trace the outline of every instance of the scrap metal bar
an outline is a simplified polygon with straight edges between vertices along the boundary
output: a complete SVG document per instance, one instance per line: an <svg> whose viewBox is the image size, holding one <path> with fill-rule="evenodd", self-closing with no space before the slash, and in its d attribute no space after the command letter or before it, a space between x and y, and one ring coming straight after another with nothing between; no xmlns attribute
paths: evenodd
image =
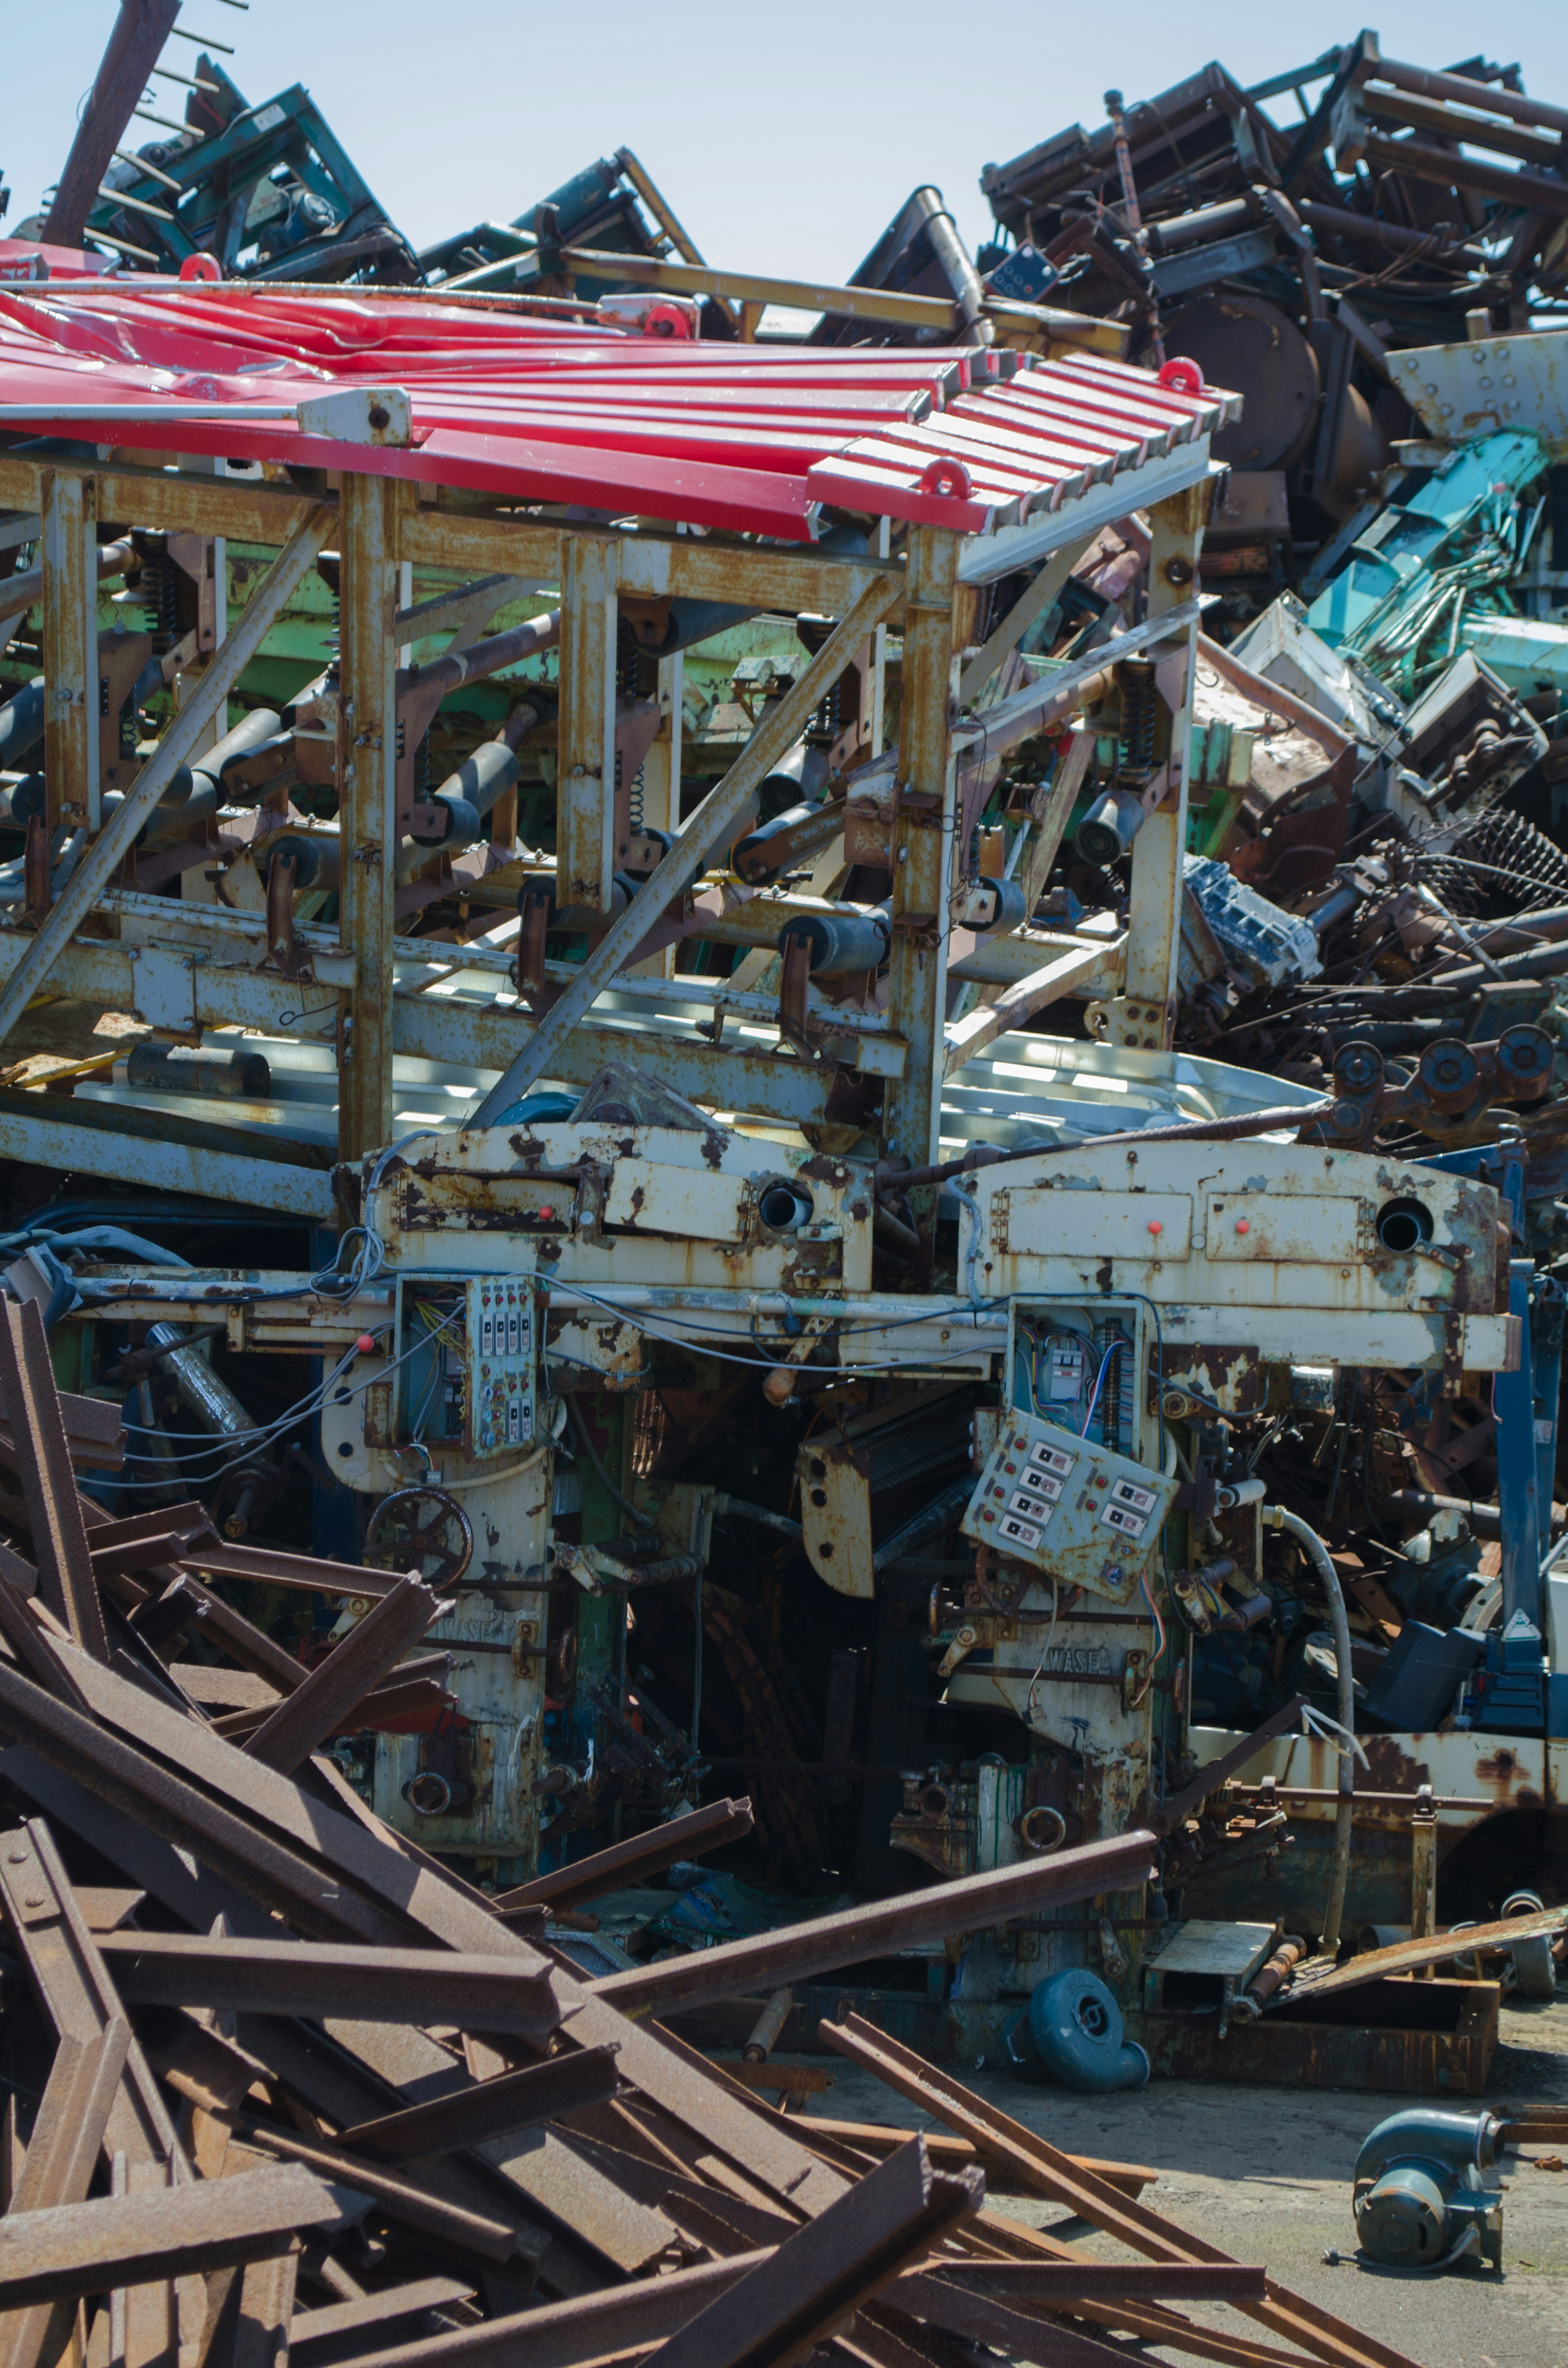
<svg viewBox="0 0 1568 2368"><path fill-rule="evenodd" d="M750 1800L723 1799L494 1896L492 1904L496 1915L541 1903L560 1907L576 1907L609 1890L642 1882L680 1861L701 1856L740 1839L752 1830L754 1820Z"/></svg>
<svg viewBox="0 0 1568 2368"><path fill-rule="evenodd" d="M294 2361L312 2346L339 2345L339 2339L386 2327L389 2323L472 2300L475 2289L470 2284L450 2277L432 2276L302 2312L296 2311L288 2328L290 2358Z"/></svg>
<svg viewBox="0 0 1568 2368"><path fill-rule="evenodd" d="M1520 1916L1403 1941L1357 1955L1343 1966L1314 1975L1310 1968L1302 1968L1287 1996L1291 2002L1342 1994L1390 1975L1414 1973L1451 1957L1470 1956L1478 1950L1507 1951L1515 1941L1556 1934L1568 1925L1568 1907L1556 1907L1539 1914Z"/></svg>
<svg viewBox="0 0 1568 2368"><path fill-rule="evenodd" d="M82 247L88 217L97 202L98 189L180 9L180 0L122 0L40 236L42 243L72 248Z"/></svg>
<svg viewBox="0 0 1568 2368"><path fill-rule="evenodd" d="M538 1077L545 1074L566 1039L647 935L702 868L713 841L733 824L760 782L795 744L819 702L873 629L894 610L903 599L903 585L895 579L882 579L863 592L792 687L775 703L724 777L686 820L668 853L580 968L577 976L535 1029L504 1076L463 1122L469 1131L490 1125Z"/></svg>
<svg viewBox="0 0 1568 2368"><path fill-rule="evenodd" d="M1297 1693L1262 1723L1259 1727L1216 1759L1200 1769L1191 1784L1151 1809L1147 1822L1159 1837L1168 1835L1201 1806L1201 1803L1245 1767L1260 1749L1297 1726L1306 1698Z"/></svg>
<svg viewBox="0 0 1568 2368"><path fill-rule="evenodd" d="M852 2014L836 2025L824 2021L818 2027L821 2039L958 2132L1006 2156L1027 2188L1067 2207L1093 2226L1153 2260L1235 2266L1223 2251L1117 2191L936 2066ZM1417 2368L1407 2356L1353 2328L1269 2278L1267 2302L1236 2306L1334 2368Z"/></svg>
<svg viewBox="0 0 1568 2368"><path fill-rule="evenodd" d="M4 1042L108 885L180 766L199 751L210 726L225 712L228 696L334 530L335 513L324 507L312 508L250 597L239 622L209 662L190 695L109 820L89 848L0 992L0 1044Z"/></svg>
<svg viewBox="0 0 1568 2368"><path fill-rule="evenodd" d="M8 2205L9 2213L24 2214L85 2202L125 2065L131 2034L128 2022L117 2016L92 2040L61 2038L28 2143L26 2162ZM0 2368L52 2368L69 2337L68 2305L40 2301L0 2322Z"/></svg>
<svg viewBox="0 0 1568 2368"><path fill-rule="evenodd" d="M973 2169L952 2174L934 2170L919 2136L909 2143L775 2250L652 2355L659 2368L791 2368L845 2317L878 2294L909 2263L930 2250L976 2213L983 2201L984 2179Z"/></svg>
<svg viewBox="0 0 1568 2368"><path fill-rule="evenodd" d="M304 1763L321 1742L342 1729L349 1713L390 1674L409 1646L454 1605L437 1597L416 1574L409 1574L385 1594L244 1742L245 1752L287 1775Z"/></svg>
<svg viewBox="0 0 1568 2368"><path fill-rule="evenodd" d="M248 2122L245 2126L246 2140L268 2147L341 2187L346 2186L372 2198L388 2216L445 2245L453 2245L496 2261L506 2261L516 2248L516 2231L509 2223L470 2212L391 2172L358 2162L340 2146L310 2143L269 2125Z"/></svg>
<svg viewBox="0 0 1568 2368"><path fill-rule="evenodd" d="M1119 2348L1052 2320L1025 2315L987 2292L957 2288L933 2276L914 2273L901 2278L884 2297L882 2306L893 2326L903 2324L903 2314L908 2311L918 2321L1014 2360L1040 2363L1040 2368L1108 2368L1127 2357Z"/></svg>
<svg viewBox="0 0 1568 2368"><path fill-rule="evenodd" d="M392 1011L397 733L395 709L396 643L392 618L398 604L397 524L403 491L390 480L352 472L342 478L340 543L341 563L340 689L336 722L336 773L342 859L339 905L339 945L354 964L354 986L339 1005L338 1156L355 1162L391 1139L393 1104Z"/></svg>
<svg viewBox="0 0 1568 2368"><path fill-rule="evenodd" d="M756 2250L441 2333L361 2356L354 2368L577 2368L577 2363L649 2348L685 2325L771 2255Z"/></svg>
<svg viewBox="0 0 1568 2368"><path fill-rule="evenodd" d="M971 1932L1051 1907L1138 1886L1149 1880L1153 1870L1153 1836L1137 1831L838 1913L607 1977L592 1986L595 1996L631 2015L657 2013L766 1990L931 1939Z"/></svg>
<svg viewBox="0 0 1568 2368"><path fill-rule="evenodd" d="M108 1659L108 1637L75 1485L40 1306L31 1300L20 1305L7 1298L0 1308L0 1396L7 1409L43 1601L69 1631L74 1642L101 1663Z"/></svg>
<svg viewBox="0 0 1568 2368"><path fill-rule="evenodd" d="M289 1940L272 1941L179 1933L120 1930L99 1936L99 1946L112 1962L120 1995L140 2003L226 2008L230 2010L398 2021L446 2021L469 2030L507 2032L526 2038L545 2040L562 2022L555 1966L530 1951L520 1972L509 1957L381 1946L367 1949Z"/></svg>
<svg viewBox="0 0 1568 2368"><path fill-rule="evenodd" d="M1035 2302L1051 2308L1071 2309L1075 2300L1263 2301L1267 2273L1262 2265L1106 2262L1085 2259L1067 2261L1017 2262L1005 2260L971 2260L940 2263L938 2271L944 2283L1000 2300Z"/></svg>
<svg viewBox="0 0 1568 2368"><path fill-rule="evenodd" d="M566 246L560 251L560 268L615 284L840 315L935 330L961 341L971 334L960 305L952 300L861 287L807 282L631 255ZM992 299L986 302L985 312L1016 329L1035 329L1117 357L1126 342L1113 324L1063 310Z"/></svg>
<svg viewBox="0 0 1568 2368"><path fill-rule="evenodd" d="M407 1939L406 1922L362 1897L317 1863L131 1746L0 1662L0 1732L29 1747L42 1759L116 1809L132 1808L139 1823L222 1876L248 1899L278 1911L299 1929L325 1939L347 1937L399 1944ZM127 1688L146 1713L164 1707L138 1688ZM177 1711L172 1713L195 1743L202 1731ZM75 1675L96 1666L83 1658Z"/></svg>
<svg viewBox="0 0 1568 2368"><path fill-rule="evenodd" d="M341 2226L345 2217L343 2203L327 2185L299 2165L291 2164L156 2193L130 2194L0 2218L0 2310L16 2310L36 2302L66 2301L284 2251L301 2228Z"/></svg>
<svg viewBox="0 0 1568 2368"><path fill-rule="evenodd" d="M358 2149L394 2166L416 2162L460 2150L609 2099L619 2086L616 2046L602 2046L553 2058L539 2065L482 2081L472 2088L347 2128L338 2142L348 2150Z"/></svg>
<svg viewBox="0 0 1568 2368"><path fill-rule="evenodd" d="M97 828L99 822L99 728L114 731L116 721L99 715L97 538L93 529L97 490L92 479L62 470L51 472L46 483L40 552L42 617L42 662L46 681L44 770L46 778L45 824L51 834L58 829ZM17 598L17 586L6 587Z"/></svg>

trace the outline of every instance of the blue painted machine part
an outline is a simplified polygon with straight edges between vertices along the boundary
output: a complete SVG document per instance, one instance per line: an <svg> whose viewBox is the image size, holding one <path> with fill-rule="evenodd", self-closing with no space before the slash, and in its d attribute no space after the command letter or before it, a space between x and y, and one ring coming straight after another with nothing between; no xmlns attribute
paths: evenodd
<svg viewBox="0 0 1568 2368"><path fill-rule="evenodd" d="M1028 2006L1028 2031L1036 2050L1046 2069L1066 2087L1084 2093L1101 2093L1143 2087L1150 2078L1150 2058L1139 2044L1125 2040L1121 2012L1110 1989L1096 1976L1084 1968L1067 1968L1037 1985Z"/></svg>
<svg viewBox="0 0 1568 2368"><path fill-rule="evenodd" d="M1358 2237L1364 2250L1381 2264L1403 2268L1435 2268L1474 2251L1501 2270L1502 2198L1484 2187L1483 2173L1495 2162L1502 2123L1491 2112L1461 2113L1415 2107L1397 2113L1377 2125L1362 2144L1354 2169L1353 2204Z"/></svg>
<svg viewBox="0 0 1568 2368"><path fill-rule="evenodd" d="M1418 472L1400 481L1394 498L1358 537L1342 569L1312 602L1306 615L1310 628L1333 647L1354 636L1381 604L1405 585L1417 584L1452 539L1483 518L1492 505L1512 496L1542 472L1549 456L1540 439L1531 432L1510 430L1480 438L1454 452L1437 472L1418 482Z"/></svg>

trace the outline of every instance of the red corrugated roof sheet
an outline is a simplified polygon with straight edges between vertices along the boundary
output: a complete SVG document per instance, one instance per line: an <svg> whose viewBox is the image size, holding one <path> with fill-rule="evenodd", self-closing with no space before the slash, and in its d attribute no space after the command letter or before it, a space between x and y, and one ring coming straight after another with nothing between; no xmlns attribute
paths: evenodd
<svg viewBox="0 0 1568 2368"><path fill-rule="evenodd" d="M692 341L424 297L142 279L117 284L0 286L0 397L6 431L48 430L117 446L352 468L486 491L524 503L566 503L806 541L817 504L975 531L1009 524L1211 431L1237 410L1236 398L1206 387L1193 393L1095 355L1047 362L1003 349L790 347ZM354 384L403 387L413 400L415 445L373 450L304 434L293 419L242 419L233 405L291 404ZM175 404L210 405L211 419L158 416Z"/></svg>

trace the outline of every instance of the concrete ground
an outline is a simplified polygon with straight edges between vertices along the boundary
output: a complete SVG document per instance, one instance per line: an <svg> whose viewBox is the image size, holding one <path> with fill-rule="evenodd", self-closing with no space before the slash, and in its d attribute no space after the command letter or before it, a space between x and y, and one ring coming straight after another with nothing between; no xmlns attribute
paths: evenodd
<svg viewBox="0 0 1568 2368"><path fill-rule="evenodd" d="M1504 2159L1504 2274L1465 2262L1441 2273L1386 2271L1358 2259L1350 2178L1359 2143L1381 2118L1419 2100L1379 2093L1157 2082L1139 2092L1095 2098L1017 2083L1003 2070L955 2066L980 2093L1064 2150L1149 2164L1160 2173L1142 2200L1243 2262L1262 2263L1281 2282L1426 2368L1568 2368L1568 2169L1558 2175L1511 2151ZM1432 2100L1506 2113L1546 2105L1568 2109L1568 1988L1553 2003L1503 2005L1501 2042L1484 2099ZM831 2070L834 2086L807 2106L837 2119L876 2120L913 2129L940 2127L856 2066L815 2055L795 2059ZM988 2199L1005 2214L1076 2240L1106 2258L1128 2258L1121 2249L1038 2199L996 2192ZM1228 2310L1191 2311L1243 2334L1250 2324ZM1527 2146L1524 2157L1568 2155L1568 2146ZM1141 2357L1175 2360L1178 2355L1149 2350Z"/></svg>

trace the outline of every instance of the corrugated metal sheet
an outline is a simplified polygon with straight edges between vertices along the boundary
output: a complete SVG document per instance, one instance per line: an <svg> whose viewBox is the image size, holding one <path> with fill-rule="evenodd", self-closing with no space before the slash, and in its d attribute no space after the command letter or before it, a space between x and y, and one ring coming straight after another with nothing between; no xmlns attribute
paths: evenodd
<svg viewBox="0 0 1568 2368"><path fill-rule="evenodd" d="M406 295L392 298L141 280L113 286L0 290L0 402L6 427L59 425L124 446L357 468L544 502L573 501L796 540L810 539L812 507L824 503L978 533L1014 525L1208 436L1233 411L1235 399L1212 388L1191 393L1096 355L1047 361L1005 349L823 349L690 341ZM354 384L403 387L414 403L413 447L369 450L305 434L294 418L240 417L236 406L287 406Z"/></svg>

